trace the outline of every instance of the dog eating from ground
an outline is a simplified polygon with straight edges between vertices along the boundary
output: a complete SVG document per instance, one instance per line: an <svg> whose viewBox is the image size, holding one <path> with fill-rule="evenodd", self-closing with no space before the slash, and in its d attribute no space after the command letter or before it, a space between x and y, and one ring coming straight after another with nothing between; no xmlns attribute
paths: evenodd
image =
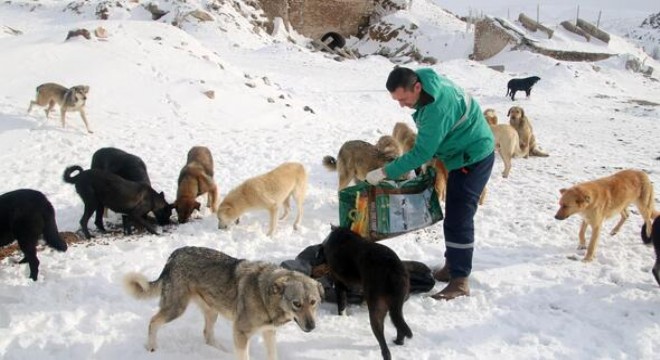
<svg viewBox="0 0 660 360"><path fill-rule="evenodd" d="M644 243L648 244L652 243L656 256L656 260L654 265L652 269L652 273L659 286L660 284L660 212L656 212L653 216L655 220L653 221L652 225L651 236L647 235L647 231L646 222L642 227L641 232L641 236Z"/></svg>
<svg viewBox="0 0 660 360"><path fill-rule="evenodd" d="M276 228L279 205L283 205L284 212L280 220L286 219L290 211L290 197L296 201L297 213L293 226L294 230L298 230L303 214L303 202L306 195L307 183L307 172L302 164L294 162L287 162L264 174L249 179L230 191L220 204L217 214L219 229L225 229L233 223L237 223L240 216L247 211L254 209L264 209L268 210L270 217L268 236L272 236Z"/></svg>
<svg viewBox="0 0 660 360"><path fill-rule="evenodd" d="M109 172L119 176L127 180L145 184L151 186L151 182L147 170L146 165L140 157L117 148L111 147L107 147L97 150L93 155L90 168ZM153 212L159 225L166 225L170 224L170 219L172 212L172 207L167 207ZM123 222L127 222L126 215L122 215Z"/></svg>
<svg viewBox="0 0 660 360"><path fill-rule="evenodd" d="M583 218L579 233L579 244L578 249L587 249L583 262L591 262L594 258L601 227L604 220L619 214L620 220L611 231L611 235L616 235L629 215L627 208L631 203L635 204L640 213L645 224L647 237L651 237L651 218L655 211L653 186L645 172L637 170L622 170L610 176L591 181L580 183L570 188L560 190L561 196L559 203L560 207L555 216L559 220L563 220L574 214L578 214ZM587 226L591 226L591 235L588 247L586 247L585 236Z"/></svg>
<svg viewBox="0 0 660 360"><path fill-rule="evenodd" d="M381 167L397 158L401 155L401 150L398 143L392 136L384 135L378 141L376 145L360 140L353 140L344 143L340 149L336 159L332 156L328 155L323 158L323 165L330 171L337 171L339 180L338 189L340 191L349 185L352 180L365 180L366 174L370 171Z"/></svg>
<svg viewBox="0 0 660 360"><path fill-rule="evenodd" d="M348 229L333 226L331 232L322 245L322 253L330 269L330 274L334 281L339 315L345 314L346 305L346 294L350 286L361 286L368 306L371 328L379 344L383 359L388 360L392 358L384 336L384 321L388 311L391 320L397 330L397 335L394 341L396 345L403 345L405 338L412 338L413 335L403 316L403 305L408 296L410 284L408 271L394 251L384 245L369 241Z"/></svg>
<svg viewBox="0 0 660 360"><path fill-rule="evenodd" d="M218 190L213 178L214 174L213 165L213 159L210 151L207 147L201 146L194 146L188 152L186 165L181 169L178 181L177 198L174 204L177 212L179 223L186 223L194 210L200 210L201 205L196 199L199 195L207 194L207 207L211 209L214 214L217 210Z"/></svg>
<svg viewBox="0 0 660 360"><path fill-rule="evenodd" d="M186 309L191 300L201 308L205 321L203 332L206 344L223 349L215 340L214 326L219 314L233 322L234 351L237 359L244 360L249 359L248 351L249 341L253 334L261 331L269 360L277 359L276 338L276 329L292 320L305 332L311 332L316 326L316 310L323 297L323 287L319 282L299 272L284 269L273 264L237 259L215 250L201 247L182 247L172 252L157 280L150 281L142 274L130 273L125 276L124 283L127 292L138 299L160 296L160 307L149 323L147 349L155 352L157 345L157 331L163 325L179 317Z"/></svg>
<svg viewBox="0 0 660 360"><path fill-rule="evenodd" d="M549 155L539 149L536 140L532 127L531 122L525 114L525 112L521 107L513 106L508 111L507 116L509 116L509 123L518 133L522 155L525 159L529 156L547 157Z"/></svg>
<svg viewBox="0 0 660 360"><path fill-rule="evenodd" d="M33 281L37 281L39 262L36 249L39 238L43 236L47 245L64 253L67 249L67 243L60 237L55 217L55 210L44 194L38 191L29 189L20 189L0 195L0 246L8 245L16 239L24 257L19 263L28 263L30 271L29 276Z"/></svg>
<svg viewBox="0 0 660 360"><path fill-rule="evenodd" d="M54 83L46 83L39 85L36 89L36 99L31 101L27 112L30 113L34 105L46 107L45 112L47 120L50 112L57 103L60 109L61 124L64 129L65 126L65 118L66 112L76 111L79 112L89 134L94 132L89 127L84 108L89 90L89 86L83 85L78 85L71 88L67 88L61 85Z"/></svg>
<svg viewBox="0 0 660 360"><path fill-rule="evenodd" d="M516 100L515 99L515 93L518 91L525 91L527 99L530 96L532 87L538 82L541 78L537 76L533 76L525 78L515 78L510 80L507 84L507 91L506 96L511 96L512 101Z"/></svg>
<svg viewBox="0 0 660 360"><path fill-rule="evenodd" d="M152 224L145 219L145 215L150 212L160 212L169 206L171 212L171 205L167 203L163 192L158 193L147 184L130 181L109 172L94 169L84 170L79 166L75 165L65 169L63 176L64 181L74 185L84 204L84 212L80 220L80 225L87 240L93 237L88 230L87 224L92 214L96 212L95 224L98 230L104 233L106 232L103 222L103 212L106 207L115 212L127 215L124 219L132 221L141 225L154 235L158 233ZM123 224L124 233L131 234L131 224L127 220ZM71 176L75 172L79 172L76 176Z"/></svg>
<svg viewBox="0 0 660 360"><path fill-rule="evenodd" d="M519 146L519 135L515 128L508 124L497 124L497 118L493 109L489 109L484 112L484 115L489 124L490 128L493 133L495 140L496 149L503 161L504 165L504 169L502 173L503 178L507 178L511 169L511 159L514 157L523 156L522 152ZM493 119L494 116L494 122L488 119Z"/></svg>

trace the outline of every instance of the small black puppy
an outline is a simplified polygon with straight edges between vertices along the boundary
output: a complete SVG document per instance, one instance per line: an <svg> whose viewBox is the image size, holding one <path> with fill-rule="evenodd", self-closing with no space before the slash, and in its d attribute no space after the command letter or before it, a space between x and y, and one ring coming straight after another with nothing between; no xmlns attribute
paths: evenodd
<svg viewBox="0 0 660 360"><path fill-rule="evenodd" d="M127 180L151 185L150 179L148 175L146 165L141 158L117 148L111 147L107 147L97 150L93 155L91 165L91 169L103 170L117 175ZM159 225L166 225L170 224L170 218L172 214L172 207L167 207L161 210L153 211ZM127 221L124 214L122 218L124 223Z"/></svg>
<svg viewBox="0 0 660 360"><path fill-rule="evenodd" d="M529 97L531 93L531 90L534 84L540 80L541 78L537 76L531 76L533 77L521 78L515 78L510 80L507 84L507 91L506 96L511 96L512 101L515 100L515 93L518 91L525 91L527 97Z"/></svg>
<svg viewBox="0 0 660 360"><path fill-rule="evenodd" d="M371 328L380 346L382 357L386 360L392 359L384 336L384 320L388 310L391 319L397 330L397 335L394 341L396 345L403 345L405 337L412 338L413 334L404 319L402 309L409 292L409 275L402 262L393 250L381 244L369 241L346 228L333 227L330 234L324 241L322 245L322 251L330 270L330 274L335 283L335 290L337 295L338 311L340 315L344 313L346 306L346 293L349 286L361 286L369 311Z"/></svg>
<svg viewBox="0 0 660 360"><path fill-rule="evenodd" d="M128 216L124 220L131 220L145 227L150 233L157 234L154 226L143 218L150 211L155 213L172 206L166 202L163 192L158 193L147 184L130 181L111 173L95 169L85 170L76 165L65 169L63 176L65 182L75 185L76 191L84 202L84 213L80 221L83 232L88 239L92 237L87 226L88 221L92 214L96 212L95 224L100 232L105 232L102 216L105 207ZM123 226L125 234L131 234L130 222L124 221ZM71 176L74 171L79 171L79 175Z"/></svg>
<svg viewBox="0 0 660 360"><path fill-rule="evenodd" d="M652 273L655 278L659 286L660 284L660 216L657 216L653 222L652 229L651 237L650 238L646 236L646 224L643 225L641 231L641 236L644 243L648 244L652 242L656 255L656 261L652 269Z"/></svg>
<svg viewBox="0 0 660 360"><path fill-rule="evenodd" d="M37 281L39 262L36 247L39 239L42 235L47 245L55 249L63 252L67 250L67 244L59 235L55 217L55 210L44 194L38 191L29 189L20 189L0 195L0 246L8 245L16 239L24 257L19 263L28 263L30 270L30 279Z"/></svg>

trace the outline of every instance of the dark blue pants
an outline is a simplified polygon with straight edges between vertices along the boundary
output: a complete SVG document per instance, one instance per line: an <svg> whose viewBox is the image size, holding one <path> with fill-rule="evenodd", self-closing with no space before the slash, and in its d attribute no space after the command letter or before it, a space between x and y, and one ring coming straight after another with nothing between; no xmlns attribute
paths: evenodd
<svg viewBox="0 0 660 360"><path fill-rule="evenodd" d="M471 272L474 243L474 216L477 210L479 198L489 179L493 167L495 155L492 153L484 159L467 167L450 171L448 176L445 206L445 217L443 225L446 248L445 256L450 269L450 273L452 278L469 276Z"/></svg>

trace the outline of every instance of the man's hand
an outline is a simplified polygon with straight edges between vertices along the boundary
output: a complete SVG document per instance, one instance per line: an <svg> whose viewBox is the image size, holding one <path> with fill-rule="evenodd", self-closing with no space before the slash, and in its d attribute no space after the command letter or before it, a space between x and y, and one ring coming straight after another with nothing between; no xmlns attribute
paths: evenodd
<svg viewBox="0 0 660 360"><path fill-rule="evenodd" d="M369 184L376 185L384 179L386 178L386 175L383 168L378 168L367 173L365 181L366 180Z"/></svg>

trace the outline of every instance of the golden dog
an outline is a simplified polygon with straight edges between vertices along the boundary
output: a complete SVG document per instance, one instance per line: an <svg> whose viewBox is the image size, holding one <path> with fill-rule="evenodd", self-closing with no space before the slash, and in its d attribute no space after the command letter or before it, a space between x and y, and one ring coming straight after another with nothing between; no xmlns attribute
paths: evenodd
<svg viewBox="0 0 660 360"><path fill-rule="evenodd" d="M579 244L578 249L587 249L583 262L593 261L601 227L604 220L620 214L621 218L610 234L615 236L629 215L627 208L629 204L635 203L645 223L647 236L651 236L651 217L655 213L654 198L654 190L646 173L638 170L623 170L610 176L591 181L578 184L568 189L561 189L560 207L555 216L559 220L563 220L574 214L579 214L583 220L579 232ZM591 226L591 236L588 249L585 245L585 235L587 226Z"/></svg>
<svg viewBox="0 0 660 360"><path fill-rule="evenodd" d="M488 109L484 112L484 116L488 122L495 139L496 149L503 161L504 165L504 169L502 173L503 178L507 178L511 169L511 160L513 157L522 156L522 152L519 146L519 135L515 128L508 124L497 124L497 117L493 109Z"/></svg>
<svg viewBox="0 0 660 360"><path fill-rule="evenodd" d="M513 106L508 110L509 124L515 128L519 135L520 147L524 158L531 156L546 157L550 155L540 150L537 145L535 136L533 132L532 126L530 121L521 107Z"/></svg>
<svg viewBox="0 0 660 360"><path fill-rule="evenodd" d="M487 121L489 125L497 125L498 123L498 118L496 114L494 109L489 108L484 111L484 116Z"/></svg>
<svg viewBox="0 0 660 360"><path fill-rule="evenodd" d="M349 185L353 179L364 180L369 171L379 168L392 161L401 155L401 150L398 143L392 136L384 135L378 141L376 145L360 140L354 140L344 143L340 149L337 158L328 155L323 158L323 165L329 170L338 172L339 179L338 190L340 191Z"/></svg>
<svg viewBox="0 0 660 360"><path fill-rule="evenodd" d="M195 146L190 149L187 156L187 162L180 172L178 180L177 198L174 204L178 217L179 223L186 223L194 210L200 210L201 204L195 199L199 196L208 193L207 206L215 213L217 209L218 190L213 178L214 173L213 166L213 159L210 151L207 147L201 146Z"/></svg>
<svg viewBox="0 0 660 360"><path fill-rule="evenodd" d="M296 203L297 215L293 225L295 231L297 230L303 216L303 202L306 194L307 182L307 174L302 164L294 162L289 162L281 165L267 173L249 179L229 192L220 205L217 213L219 229L225 229L231 224L237 222L239 217L245 212L252 209L268 209L270 216L270 223L268 237L274 233L277 223L277 215L280 204L284 204L284 213L280 219L285 219L291 210L289 200L292 196Z"/></svg>

